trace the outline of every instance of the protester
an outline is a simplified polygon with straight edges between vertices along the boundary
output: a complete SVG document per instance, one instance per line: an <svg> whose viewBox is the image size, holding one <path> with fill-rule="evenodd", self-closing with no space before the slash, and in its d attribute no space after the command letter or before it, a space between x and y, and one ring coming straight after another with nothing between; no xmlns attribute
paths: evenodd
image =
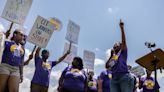
<svg viewBox="0 0 164 92"><path fill-rule="evenodd" d="M140 89L143 88L143 92L160 92L159 89L160 87L156 79L155 81L155 78L151 77L152 71L146 70L147 75L145 77L141 77L141 79L139 76L139 87ZM155 88L155 82L156 84L156 91Z"/></svg>
<svg viewBox="0 0 164 92"><path fill-rule="evenodd" d="M49 51L47 50L42 50L42 55L41 55L42 57L39 56L39 53L41 49L42 48L38 47L35 54L35 72L31 82L31 92L48 92L49 82L50 78L50 74L53 67L58 64L62 61L63 61L66 56L70 53L70 49L61 57L57 60L59 61L48 61L49 53Z"/></svg>
<svg viewBox="0 0 164 92"><path fill-rule="evenodd" d="M100 76L98 78L98 92L111 92L110 89L110 82L112 78L112 76L111 67L109 67L106 63L105 69L106 67L106 70L101 72Z"/></svg>
<svg viewBox="0 0 164 92"><path fill-rule="evenodd" d="M137 92L137 90L139 85L138 81L139 82L137 78L137 76L132 73L131 72L132 66L131 65L127 65L128 67L129 72L133 79L134 83L133 92Z"/></svg>
<svg viewBox="0 0 164 92"><path fill-rule="evenodd" d="M88 91L86 92L98 92L98 87L96 86L98 86L97 82L98 83L96 78L93 78L94 74L94 72L93 71L89 71L88 76Z"/></svg>
<svg viewBox="0 0 164 92"><path fill-rule="evenodd" d="M120 19L120 26L122 38L122 42L116 43L115 43L113 47L112 54L108 61L108 65L112 67L112 77L110 86L111 92L133 92L134 85L134 81L130 74L129 74L127 66L127 48L125 35L124 30L124 24Z"/></svg>
<svg viewBox="0 0 164 92"><path fill-rule="evenodd" d="M79 57L75 57L72 62L72 66L66 67L62 73L61 78L60 76L58 91L61 92L87 92L87 75L85 71L83 69L83 60Z"/></svg>
<svg viewBox="0 0 164 92"><path fill-rule="evenodd" d="M21 30L17 29L16 29L13 34L12 40L11 41L9 40L10 41L5 41L5 42L4 46L5 45L2 58L2 63L0 65L0 92L4 92L6 86L8 86L9 90L9 92L18 92L19 88L19 83L22 82L23 77L22 79L23 73L22 75L21 69L20 67L24 58L24 53L25 53L24 49L21 45L22 40L24 39L23 32Z"/></svg>

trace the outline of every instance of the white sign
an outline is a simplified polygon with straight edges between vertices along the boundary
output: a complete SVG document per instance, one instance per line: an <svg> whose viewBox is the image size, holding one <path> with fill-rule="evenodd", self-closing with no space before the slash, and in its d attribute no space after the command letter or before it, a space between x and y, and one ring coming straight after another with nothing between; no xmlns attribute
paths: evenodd
<svg viewBox="0 0 164 92"><path fill-rule="evenodd" d="M54 31L60 31L62 28L62 22L58 19L54 17L50 19L50 21L53 25L54 23Z"/></svg>
<svg viewBox="0 0 164 92"><path fill-rule="evenodd" d="M140 66L135 66L137 67L133 67L130 71L132 71L130 72L137 76L141 76L146 74L145 73L144 69Z"/></svg>
<svg viewBox="0 0 164 92"><path fill-rule="evenodd" d="M4 33L0 31L0 64L1 62L3 53L4 47L5 37Z"/></svg>
<svg viewBox="0 0 164 92"><path fill-rule="evenodd" d="M47 45L50 39L52 34L53 34L53 30L54 28L52 23L40 16L38 16L35 22L29 35L28 36L27 40L32 43L40 47L45 48Z"/></svg>
<svg viewBox="0 0 164 92"><path fill-rule="evenodd" d="M68 27L67 25L67 30L66 39L71 42L75 44L78 44L78 38L80 30L80 26L74 23L73 21L69 20Z"/></svg>
<svg viewBox="0 0 164 92"><path fill-rule="evenodd" d="M25 21L27 15L29 11L32 4L32 0L7 0L7 2L3 11L2 16L4 18L10 21L23 25L23 24Z"/></svg>
<svg viewBox="0 0 164 92"><path fill-rule="evenodd" d="M94 65L95 57L95 53L85 50L83 54L84 66L87 70L88 69L94 70Z"/></svg>
<svg viewBox="0 0 164 92"><path fill-rule="evenodd" d="M65 62L69 64L71 64L73 60L74 57L77 56L77 47L72 44L71 47L71 53L68 55L67 56L64 60L64 62ZM65 53L68 51L70 44L71 43L67 44L69 43L65 43L64 52Z"/></svg>

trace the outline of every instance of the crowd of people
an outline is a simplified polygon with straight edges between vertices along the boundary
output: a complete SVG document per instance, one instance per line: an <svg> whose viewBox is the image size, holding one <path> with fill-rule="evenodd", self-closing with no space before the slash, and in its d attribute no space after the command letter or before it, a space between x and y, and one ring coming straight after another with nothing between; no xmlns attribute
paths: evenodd
<svg viewBox="0 0 164 92"><path fill-rule="evenodd" d="M121 20L119 24L121 32L121 38L122 36L121 42L115 43L112 50L111 51L111 55L107 61L106 60L105 69L96 79L94 76L94 71L86 71L84 68L83 64L83 60L82 58L77 56L73 58L72 65L65 68L62 73L59 80L58 92L137 92L137 88L142 89L142 92L159 92L160 87L157 81L152 77L151 76L151 72L153 71L146 70L147 74L147 76L146 77L138 76L134 76L134 75L130 73L127 63L128 53L128 49L126 43L126 39L124 29L124 24ZM65 57L69 54L70 54L71 48L69 48L67 52L61 57L57 60L53 61L48 61L49 54L48 50L43 49L40 57L40 52L41 48L36 46L34 48L31 54L28 59L24 62L25 51L25 47L24 47L26 40L24 35L22 31L18 29L16 29L13 34L12 38L9 40L5 40L5 46L2 57L2 62L0 65L0 92L18 92L19 90L19 85L23 80L23 66L28 65L28 64L33 57L34 56L35 67L35 71L33 77L31 81L30 92L48 92L49 83L50 79L50 74L53 67L63 61ZM71 47L71 42L70 45Z"/></svg>

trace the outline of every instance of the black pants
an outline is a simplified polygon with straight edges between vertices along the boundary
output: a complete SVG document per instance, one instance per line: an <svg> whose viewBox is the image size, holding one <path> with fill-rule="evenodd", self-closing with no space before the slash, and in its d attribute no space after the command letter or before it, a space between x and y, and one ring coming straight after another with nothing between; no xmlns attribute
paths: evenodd
<svg viewBox="0 0 164 92"><path fill-rule="evenodd" d="M85 92L83 91L70 91L64 88L62 88L61 92Z"/></svg>
<svg viewBox="0 0 164 92"><path fill-rule="evenodd" d="M31 88L30 92L48 92L48 87L43 86L33 83L31 83Z"/></svg>

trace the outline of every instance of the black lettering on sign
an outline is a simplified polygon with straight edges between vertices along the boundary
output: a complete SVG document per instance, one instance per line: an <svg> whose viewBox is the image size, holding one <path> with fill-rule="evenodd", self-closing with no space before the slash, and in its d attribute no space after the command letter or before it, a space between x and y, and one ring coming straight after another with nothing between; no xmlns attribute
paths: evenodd
<svg viewBox="0 0 164 92"><path fill-rule="evenodd" d="M48 21L44 19L42 19L41 22L41 24L47 26L48 25Z"/></svg>
<svg viewBox="0 0 164 92"><path fill-rule="evenodd" d="M36 33L33 34L34 39L40 43L43 43L44 41L44 37L42 37Z"/></svg>
<svg viewBox="0 0 164 92"><path fill-rule="evenodd" d="M37 29L46 33L50 35L51 34L52 34L50 30L46 27L43 25L41 25L37 24Z"/></svg>

